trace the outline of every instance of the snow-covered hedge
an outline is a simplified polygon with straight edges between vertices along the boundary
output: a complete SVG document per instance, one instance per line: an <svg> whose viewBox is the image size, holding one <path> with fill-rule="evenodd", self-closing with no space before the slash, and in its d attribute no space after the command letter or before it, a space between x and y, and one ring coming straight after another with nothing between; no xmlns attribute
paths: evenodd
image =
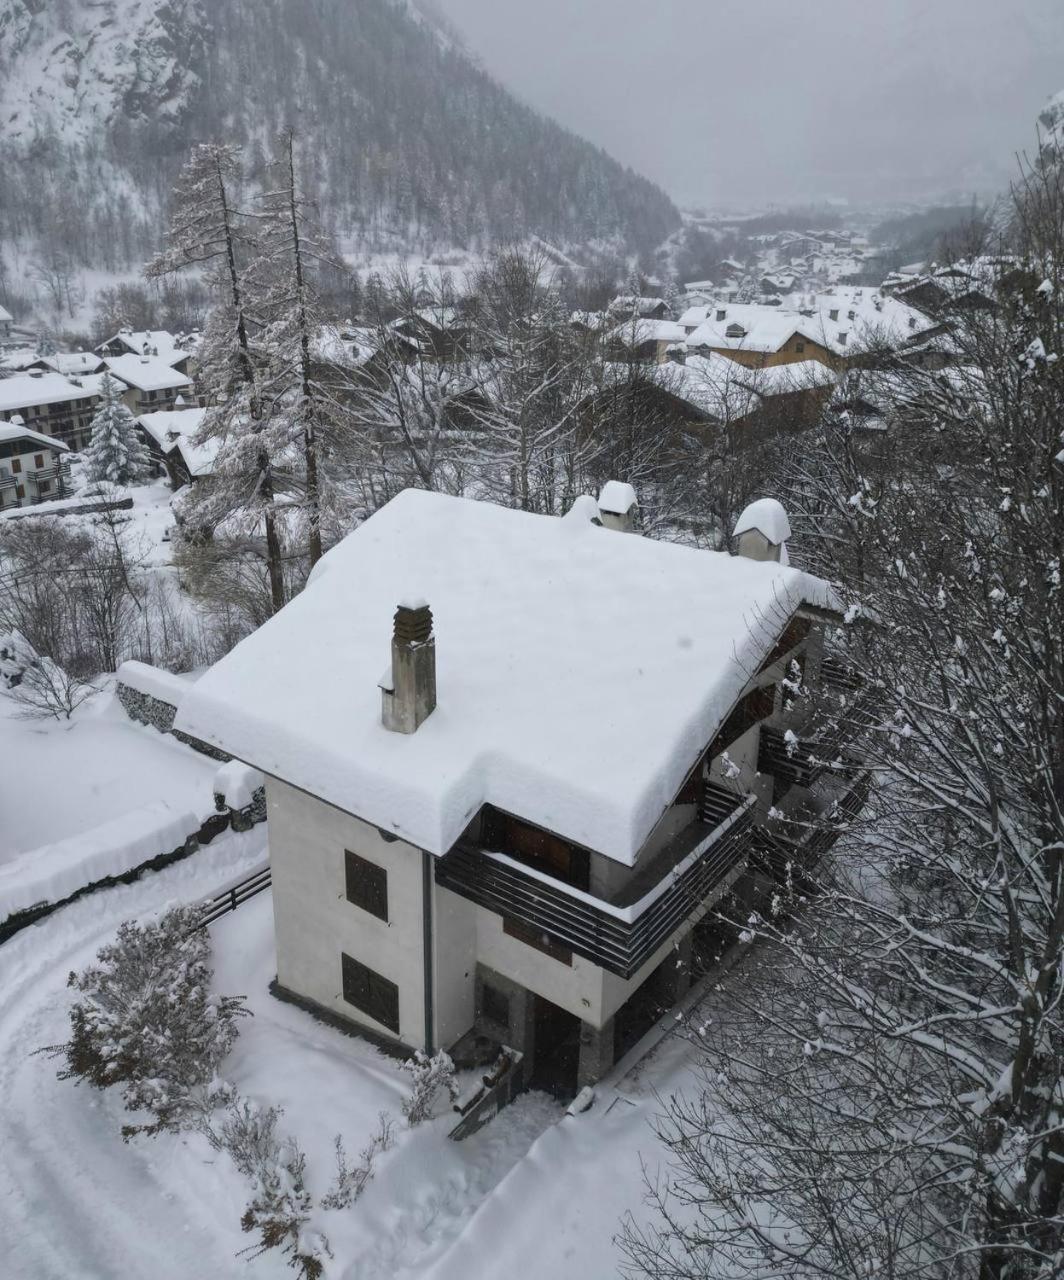
<svg viewBox="0 0 1064 1280"><path fill-rule="evenodd" d="M176 851L196 837L202 822L193 812L176 809L162 799L133 810L96 827L23 854L0 867L0 924L12 915L44 903L59 903L87 885L123 874L160 855Z"/></svg>

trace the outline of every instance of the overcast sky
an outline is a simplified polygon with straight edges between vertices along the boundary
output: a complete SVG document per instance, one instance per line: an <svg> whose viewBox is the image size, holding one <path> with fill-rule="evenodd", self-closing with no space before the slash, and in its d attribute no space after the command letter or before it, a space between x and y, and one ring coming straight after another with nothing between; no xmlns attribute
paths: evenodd
<svg viewBox="0 0 1064 1280"><path fill-rule="evenodd" d="M1036 116L1048 95L1064 88L1064 0L437 0L487 70L529 102L657 181L682 203L740 204L824 196L877 201L991 189L1009 180L1016 150L1032 146Z"/></svg>

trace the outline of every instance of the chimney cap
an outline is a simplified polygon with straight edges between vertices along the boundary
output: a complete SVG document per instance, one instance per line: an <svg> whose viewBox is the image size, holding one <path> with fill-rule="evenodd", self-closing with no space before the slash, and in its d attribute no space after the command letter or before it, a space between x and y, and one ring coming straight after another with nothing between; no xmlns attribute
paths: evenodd
<svg viewBox="0 0 1064 1280"><path fill-rule="evenodd" d="M746 532L755 530L763 535L772 546L782 545L792 535L788 515L781 503L775 498L759 499L748 505L739 517L733 530L733 536L737 537Z"/></svg>
<svg viewBox="0 0 1064 1280"><path fill-rule="evenodd" d="M638 507L638 500L633 486L625 482L610 479L603 487L599 494L598 505L600 511L617 515L625 515L634 507Z"/></svg>

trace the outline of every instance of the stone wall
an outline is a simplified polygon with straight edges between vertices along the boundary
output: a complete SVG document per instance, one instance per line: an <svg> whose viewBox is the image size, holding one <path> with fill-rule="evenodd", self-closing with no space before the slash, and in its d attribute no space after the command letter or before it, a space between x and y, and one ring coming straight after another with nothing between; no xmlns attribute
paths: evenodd
<svg viewBox="0 0 1064 1280"><path fill-rule="evenodd" d="M181 731L174 730L173 726L177 711L177 705L152 694L143 691L124 681L120 669L116 695L125 712L131 719L154 728L163 733L169 733L196 751L222 763L228 763L232 757L219 749Z"/></svg>

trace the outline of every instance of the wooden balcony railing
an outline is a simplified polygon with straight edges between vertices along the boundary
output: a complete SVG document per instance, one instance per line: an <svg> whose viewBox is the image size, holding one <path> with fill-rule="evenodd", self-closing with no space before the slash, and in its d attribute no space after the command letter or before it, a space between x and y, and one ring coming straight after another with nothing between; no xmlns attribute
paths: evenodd
<svg viewBox="0 0 1064 1280"><path fill-rule="evenodd" d="M468 844L460 845L436 863L436 883L492 911L522 923L595 964L625 979L630 978L698 908L720 896L746 867L751 850L753 796L741 797L720 791L729 801L729 813L714 826L698 822L679 835L671 848L657 857L670 865L661 878L636 900L626 905L611 904L500 853L485 851Z"/></svg>

